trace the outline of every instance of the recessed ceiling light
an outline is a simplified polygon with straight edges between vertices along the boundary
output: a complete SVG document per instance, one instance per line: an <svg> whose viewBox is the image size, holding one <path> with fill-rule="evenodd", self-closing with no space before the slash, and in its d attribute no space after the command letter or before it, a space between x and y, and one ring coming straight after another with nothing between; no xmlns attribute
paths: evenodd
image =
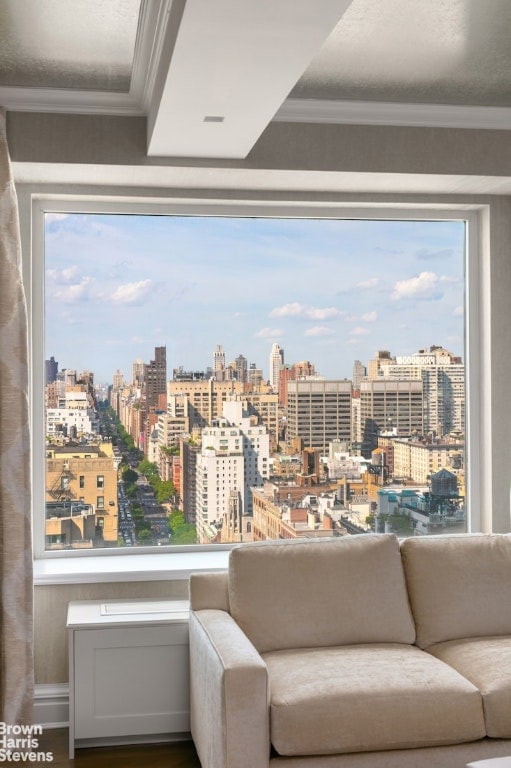
<svg viewBox="0 0 511 768"><path fill-rule="evenodd" d="M203 117L203 122L212 122L219 123L224 122L225 118L224 116L214 115L207 115Z"/></svg>

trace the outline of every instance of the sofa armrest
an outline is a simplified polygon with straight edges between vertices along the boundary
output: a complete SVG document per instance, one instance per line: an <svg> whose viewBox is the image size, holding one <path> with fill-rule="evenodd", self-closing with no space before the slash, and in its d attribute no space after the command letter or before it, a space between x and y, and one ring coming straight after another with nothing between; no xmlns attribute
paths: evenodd
<svg viewBox="0 0 511 768"><path fill-rule="evenodd" d="M205 609L190 612L190 707L192 736L203 768L268 768L270 747L269 734L269 691L266 665L252 644L227 612L213 609Z"/></svg>

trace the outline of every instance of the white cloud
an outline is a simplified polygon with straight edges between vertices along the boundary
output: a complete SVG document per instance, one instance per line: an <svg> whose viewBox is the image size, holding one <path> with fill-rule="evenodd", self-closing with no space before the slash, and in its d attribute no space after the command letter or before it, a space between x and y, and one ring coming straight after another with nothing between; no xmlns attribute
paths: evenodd
<svg viewBox="0 0 511 768"><path fill-rule="evenodd" d="M464 306L462 305L460 305L453 310L453 316L463 316L464 314Z"/></svg>
<svg viewBox="0 0 511 768"><path fill-rule="evenodd" d="M335 332L333 330L327 327L323 326L316 326L306 330L304 335L308 337L318 337L331 335Z"/></svg>
<svg viewBox="0 0 511 768"><path fill-rule="evenodd" d="M258 338L271 339L279 337L283 335L282 329L268 327L264 327L259 331L254 334L254 338Z"/></svg>
<svg viewBox="0 0 511 768"><path fill-rule="evenodd" d="M298 316L303 315L305 308L304 306L297 302L292 302L276 308L271 311L269 315L271 317L287 317Z"/></svg>
<svg viewBox="0 0 511 768"><path fill-rule="evenodd" d="M78 283L65 285L51 294L53 299L67 303L71 303L78 300L89 298L91 290L95 281L89 277L85 277Z"/></svg>
<svg viewBox="0 0 511 768"><path fill-rule="evenodd" d="M368 328L360 326L357 326L350 331L350 335L355 337L359 337L367 335L369 335L371 332Z"/></svg>
<svg viewBox="0 0 511 768"><path fill-rule="evenodd" d="M363 314L361 319L365 322L374 322L377 320L378 316L376 311L374 311Z"/></svg>
<svg viewBox="0 0 511 768"><path fill-rule="evenodd" d="M74 265L60 270L58 269L50 269L46 270L47 278L59 284L70 284L77 280L79 273L79 269L77 265Z"/></svg>
<svg viewBox="0 0 511 768"><path fill-rule="evenodd" d="M140 303L148 297L153 289L153 283L149 278L138 282L122 284L118 287L111 296L111 300L115 303L124 304L133 304Z"/></svg>
<svg viewBox="0 0 511 768"><path fill-rule="evenodd" d="M406 299L435 299L441 297L438 288L439 277L433 272L423 271L418 276L405 280L398 281L395 285L391 298L395 300Z"/></svg>
<svg viewBox="0 0 511 768"><path fill-rule="evenodd" d="M369 279L365 281L358 282L355 287L362 289L366 289L375 287L380 283L380 279L376 277Z"/></svg>
<svg viewBox="0 0 511 768"><path fill-rule="evenodd" d="M341 311L334 307L319 308L303 305L297 302L292 302L276 308L271 311L269 317L302 317L308 319L319 320L323 320L341 315Z"/></svg>

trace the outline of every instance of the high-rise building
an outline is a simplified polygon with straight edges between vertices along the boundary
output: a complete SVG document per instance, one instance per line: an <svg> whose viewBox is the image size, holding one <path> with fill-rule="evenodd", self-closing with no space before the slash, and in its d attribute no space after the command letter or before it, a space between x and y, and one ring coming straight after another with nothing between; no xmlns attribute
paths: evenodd
<svg viewBox="0 0 511 768"><path fill-rule="evenodd" d="M385 377L393 380L412 379L419 379L423 382L424 402L424 433L441 437L454 432L465 433L465 368L460 358L440 347L432 346L429 351L421 350L416 354L396 357L395 362L385 367L384 372Z"/></svg>
<svg viewBox="0 0 511 768"><path fill-rule="evenodd" d="M350 380L308 379L288 381L288 392L287 441L289 442L298 437L303 439L305 448L318 448L326 452L329 444L334 440L351 441L351 412L352 384Z"/></svg>
<svg viewBox="0 0 511 768"><path fill-rule="evenodd" d="M166 349L165 345L160 347L155 347L155 356L146 367L145 375L146 379L145 384L147 409L157 409L159 405L159 397L161 394L166 395L167 389Z"/></svg>
<svg viewBox="0 0 511 768"><path fill-rule="evenodd" d="M395 362L395 358L391 356L390 352L387 350L379 350L374 359L370 360L368 364L367 375L370 380L374 380L380 378L384 373L385 367Z"/></svg>
<svg viewBox="0 0 511 768"><path fill-rule="evenodd" d="M365 457L369 457L372 451L377 445L379 432L393 432L397 435L423 434L423 385L421 379L405 380L380 379L362 381L360 387L360 411L362 438L362 453Z"/></svg>
<svg viewBox="0 0 511 768"><path fill-rule="evenodd" d="M235 366L236 377L237 381L246 382L248 379L248 365L247 360L241 353L235 360L234 366Z"/></svg>
<svg viewBox="0 0 511 768"><path fill-rule="evenodd" d="M58 369L58 363L52 355L49 360L45 360L45 385L50 384L56 381L57 377Z"/></svg>
<svg viewBox="0 0 511 768"><path fill-rule="evenodd" d="M180 460L182 477L181 506L187 523L192 524L196 524L197 503L197 462L200 451L199 446L188 438L179 438L180 450Z"/></svg>
<svg viewBox="0 0 511 768"><path fill-rule="evenodd" d="M269 438L267 429L245 414L240 401L231 401L224 404L224 416L202 431L202 447L197 456L196 475L196 520L198 543L205 543L221 539L220 531L226 515L233 510L233 499L238 498L236 515L252 517L252 487L262 487L269 473Z"/></svg>
<svg viewBox="0 0 511 768"><path fill-rule="evenodd" d="M353 384L353 388L357 390L360 388L360 384L362 380L366 375L366 368L362 362L358 360L355 360L353 366L353 374L352 378Z"/></svg>
<svg viewBox="0 0 511 768"><path fill-rule="evenodd" d="M279 384L280 370L284 363L284 351L277 343L273 343L269 359L269 383L274 392L279 392Z"/></svg>
<svg viewBox="0 0 511 768"><path fill-rule="evenodd" d="M216 381L223 381L225 377L225 370L226 364L225 353L222 345L217 345L215 349L213 363L213 367L214 377Z"/></svg>
<svg viewBox="0 0 511 768"><path fill-rule="evenodd" d="M145 380L145 374L146 364L142 360L138 358L132 365L132 384L136 387L141 388Z"/></svg>
<svg viewBox="0 0 511 768"><path fill-rule="evenodd" d="M74 386L77 382L77 377L76 370L72 369L65 369L63 372L64 376L64 380L66 389Z"/></svg>
<svg viewBox="0 0 511 768"><path fill-rule="evenodd" d="M196 380L186 379L170 381L167 386L167 396L184 395L188 396L190 407L189 411L190 423L190 430L194 427L202 428L212 424L213 420L222 416L223 403L234 394L243 394L244 386L242 382L230 381L218 381L214 379L204 380Z"/></svg>
<svg viewBox="0 0 511 768"><path fill-rule="evenodd" d="M279 372L279 386L278 388L279 402L284 408L287 408L287 404L288 382L294 380L309 377L317 377L317 372L315 366L308 361L301 361L290 366L288 365L282 365Z"/></svg>
<svg viewBox="0 0 511 768"><path fill-rule="evenodd" d="M116 372L113 376L113 390L117 390L122 388L124 383L124 377L122 373L118 368Z"/></svg>

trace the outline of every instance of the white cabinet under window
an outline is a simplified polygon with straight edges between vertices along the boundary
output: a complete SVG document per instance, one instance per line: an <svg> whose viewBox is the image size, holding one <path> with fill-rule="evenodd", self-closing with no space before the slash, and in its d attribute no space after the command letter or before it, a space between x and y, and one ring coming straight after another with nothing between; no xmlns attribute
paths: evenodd
<svg viewBox="0 0 511 768"><path fill-rule="evenodd" d="M76 747L188 738L189 732L189 702L188 601L158 599L125 601L77 601L69 603L67 624L69 636L70 736L70 758Z"/></svg>

